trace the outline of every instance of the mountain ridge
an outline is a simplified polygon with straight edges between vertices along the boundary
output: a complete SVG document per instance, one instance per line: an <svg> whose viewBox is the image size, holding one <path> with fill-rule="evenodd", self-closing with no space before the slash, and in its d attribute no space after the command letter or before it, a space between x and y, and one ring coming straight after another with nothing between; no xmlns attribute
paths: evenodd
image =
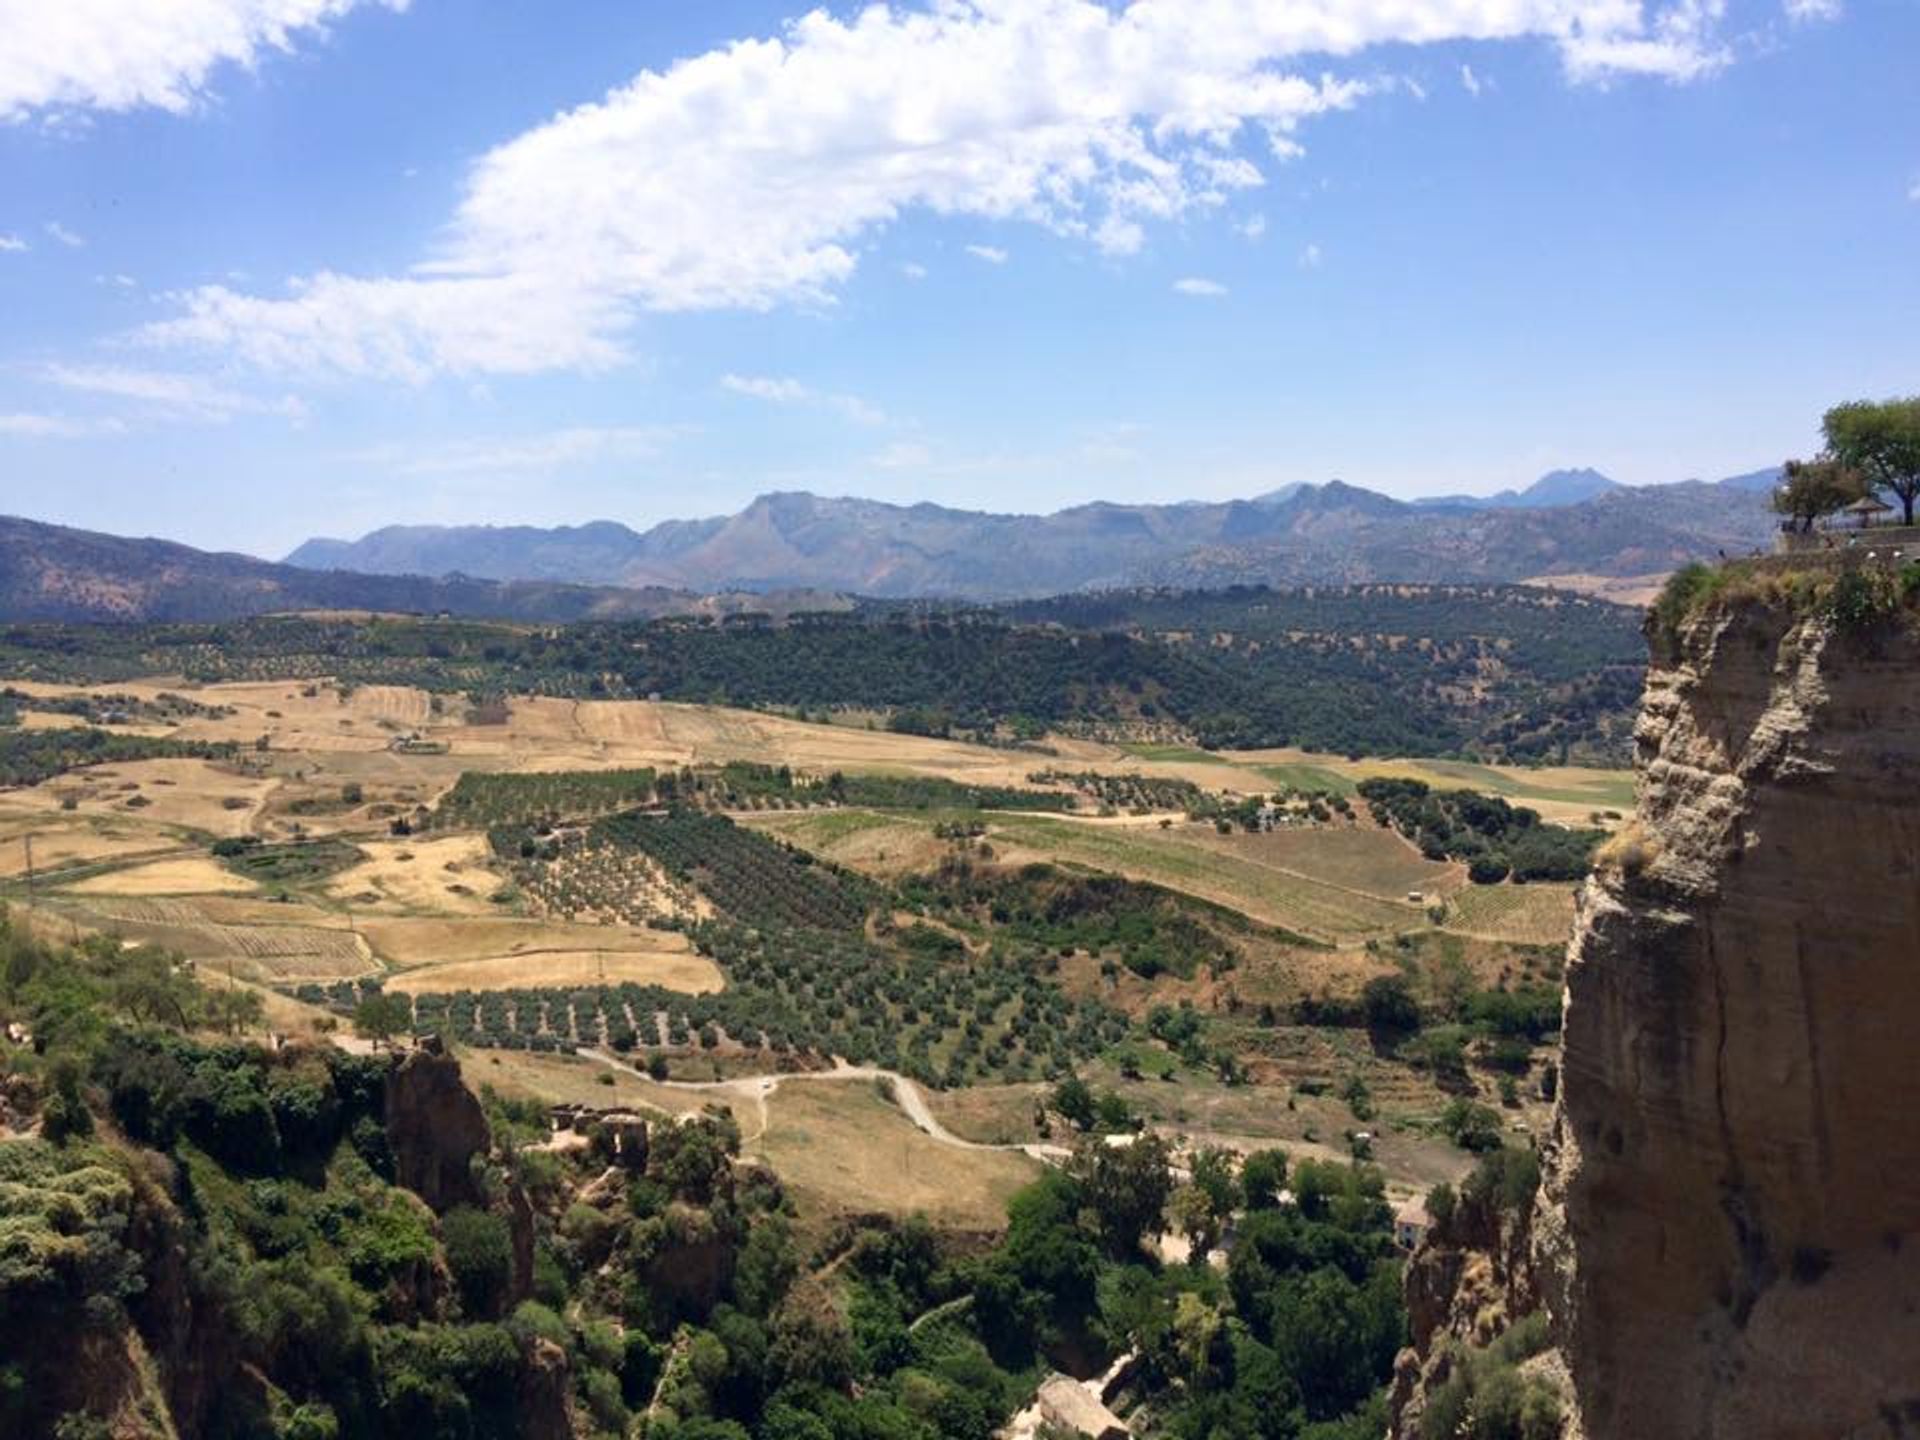
<svg viewBox="0 0 1920 1440"><path fill-rule="evenodd" d="M306 568L349 567L370 574L460 574L490 579L697 590L811 588L894 598L1006 599L1169 580L1198 585L1257 579L1295 584L1313 580L1522 579L1554 573L1643 574L1765 543L1771 529L1758 472L1717 485L1694 481L1630 488L1588 469L1549 473L1526 489L1492 496L1403 501L1340 481L1286 486L1248 499L1147 505L1094 501L1043 515L1019 515L788 491L763 493L735 515L666 521L640 532L613 520L546 529L524 526L387 526L355 541L312 540L293 550L285 563ZM1433 555L1422 558L1422 540L1434 539Z"/></svg>

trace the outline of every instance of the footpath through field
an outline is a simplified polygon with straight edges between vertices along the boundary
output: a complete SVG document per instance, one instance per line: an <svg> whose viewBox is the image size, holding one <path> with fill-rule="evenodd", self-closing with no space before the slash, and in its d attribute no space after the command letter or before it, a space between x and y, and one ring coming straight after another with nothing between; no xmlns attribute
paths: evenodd
<svg viewBox="0 0 1920 1440"><path fill-rule="evenodd" d="M1036 1143L994 1144L969 1141L952 1133L934 1115L917 1083L902 1074L881 1068L837 1063L833 1069L739 1077L711 1082L655 1081L645 1072L598 1048L582 1047L576 1054L667 1089L725 1095L753 1103L758 1113L761 1127L754 1135L741 1137L747 1143L763 1137L770 1123L768 1100L785 1083L876 1081L889 1083L893 1100L915 1127L936 1142L953 1148L972 1151L1017 1152L1044 1163L1064 1159L1072 1153L1063 1147Z"/></svg>

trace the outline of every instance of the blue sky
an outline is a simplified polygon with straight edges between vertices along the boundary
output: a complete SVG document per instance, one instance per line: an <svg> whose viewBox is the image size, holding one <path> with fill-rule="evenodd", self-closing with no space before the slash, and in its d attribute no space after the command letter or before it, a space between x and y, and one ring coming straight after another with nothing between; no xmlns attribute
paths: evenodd
<svg viewBox="0 0 1920 1440"><path fill-rule="evenodd" d="M352 535L388 522L630 522L723 512L775 488L1031 512L1084 501L1218 498L1336 476L1398 495L1498 489L1562 465L1594 465L1629 483L1737 473L1811 450L1827 403L1920 389L1920 113L1912 103L1920 8L1908 0L987 0L863 7L569 0L119 0L0 4L0 512L277 556L310 534Z"/></svg>

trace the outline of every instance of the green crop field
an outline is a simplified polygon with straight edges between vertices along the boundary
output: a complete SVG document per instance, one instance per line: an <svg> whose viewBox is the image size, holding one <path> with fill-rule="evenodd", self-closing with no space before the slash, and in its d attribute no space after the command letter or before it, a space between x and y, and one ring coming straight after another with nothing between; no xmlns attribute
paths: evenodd
<svg viewBox="0 0 1920 1440"><path fill-rule="evenodd" d="M1262 922L1329 942L1350 941L1393 932L1421 922L1421 908L1380 892L1371 894L1292 871L1231 850L1148 826L1101 826L1043 817L993 817L988 834L996 845L1008 844L1065 862L1144 879L1236 908Z"/></svg>

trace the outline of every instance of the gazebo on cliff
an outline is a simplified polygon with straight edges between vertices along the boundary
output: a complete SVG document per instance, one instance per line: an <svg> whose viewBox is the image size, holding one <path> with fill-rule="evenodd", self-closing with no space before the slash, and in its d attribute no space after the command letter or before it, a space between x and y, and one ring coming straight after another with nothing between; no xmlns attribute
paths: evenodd
<svg viewBox="0 0 1920 1440"><path fill-rule="evenodd" d="M1870 493L1854 501L1837 512L1837 517L1844 517L1845 528L1866 529L1882 523L1881 517L1892 512L1893 507L1880 499L1875 495Z"/></svg>

